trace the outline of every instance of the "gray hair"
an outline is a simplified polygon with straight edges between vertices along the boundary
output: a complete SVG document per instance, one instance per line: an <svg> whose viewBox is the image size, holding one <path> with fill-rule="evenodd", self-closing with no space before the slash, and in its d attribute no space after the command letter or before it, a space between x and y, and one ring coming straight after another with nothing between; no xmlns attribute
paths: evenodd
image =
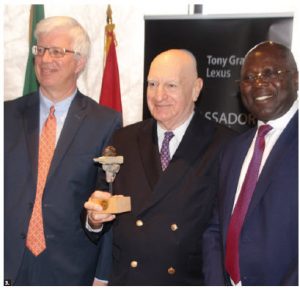
<svg viewBox="0 0 300 289"><path fill-rule="evenodd" d="M73 18L66 16L52 16L54 17L49 17L39 21L36 27L34 34L35 38L38 40L41 35L47 34L57 29L62 30L66 30L71 38L73 43L71 44L73 45L72 49L77 52L83 57L87 59L89 55L90 49L90 40L88 35L84 28L80 25L78 21Z"/></svg>

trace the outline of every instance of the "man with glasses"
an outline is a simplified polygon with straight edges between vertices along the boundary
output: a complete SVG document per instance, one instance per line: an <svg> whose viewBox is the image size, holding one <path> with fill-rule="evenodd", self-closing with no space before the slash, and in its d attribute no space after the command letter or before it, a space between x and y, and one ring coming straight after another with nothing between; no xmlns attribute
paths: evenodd
<svg viewBox="0 0 300 289"><path fill-rule="evenodd" d="M54 58L58 58L65 57L63 56L67 53L71 53L75 54L80 55L79 52L73 51L74 50L69 50L65 48L57 47L44 47L36 45L35 44L32 48L32 51L33 55L37 56L43 56L47 50L53 59Z"/></svg>
<svg viewBox="0 0 300 289"><path fill-rule="evenodd" d="M98 256L102 245L95 246L86 236L81 225L80 216L84 202L96 188L106 188L102 180L106 176L99 176L97 167L92 159L98 157L115 129L121 126L121 119L119 114L107 108L100 106L90 98L82 94L77 88L77 80L86 65L90 48L90 41L86 32L75 19L68 17L49 17L39 22L35 32L37 43L32 49L34 56L35 72L40 85L38 91L12 101L6 102L4 106L4 153L5 157L4 216L5 220L4 265L6 284L19 285L93 285ZM105 265L109 268L109 257Z"/></svg>
<svg viewBox="0 0 300 289"><path fill-rule="evenodd" d="M222 155L220 170L219 192L218 205L209 228L205 233L204 266L207 285L228 285L261 286L298 285L298 101L297 97L298 85L298 75L297 66L290 50L281 44L267 41L259 44L247 53L241 72L241 81L240 85L242 100L245 106L258 120L257 127L252 129L237 137L228 144Z"/></svg>

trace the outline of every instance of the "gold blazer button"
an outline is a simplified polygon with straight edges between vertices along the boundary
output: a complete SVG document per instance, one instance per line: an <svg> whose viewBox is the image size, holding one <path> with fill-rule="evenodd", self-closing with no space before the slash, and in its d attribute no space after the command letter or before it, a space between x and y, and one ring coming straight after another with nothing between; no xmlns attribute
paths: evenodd
<svg viewBox="0 0 300 289"><path fill-rule="evenodd" d="M178 230L178 228L177 224L172 224L171 226L171 230L174 231Z"/></svg>
<svg viewBox="0 0 300 289"><path fill-rule="evenodd" d="M136 222L136 226L140 227L143 226L143 221L141 220L137 220Z"/></svg>
<svg viewBox="0 0 300 289"><path fill-rule="evenodd" d="M131 261L130 265L132 268L136 268L138 266L138 262L134 260L132 261Z"/></svg>
<svg viewBox="0 0 300 289"><path fill-rule="evenodd" d="M177 272L176 271L175 268L171 267L169 268L168 269L168 274L173 275Z"/></svg>

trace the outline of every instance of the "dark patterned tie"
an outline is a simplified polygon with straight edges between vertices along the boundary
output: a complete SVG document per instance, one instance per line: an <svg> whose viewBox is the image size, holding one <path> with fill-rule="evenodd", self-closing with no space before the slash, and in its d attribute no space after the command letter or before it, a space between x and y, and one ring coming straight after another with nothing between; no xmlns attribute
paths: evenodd
<svg viewBox="0 0 300 289"><path fill-rule="evenodd" d="M161 163L163 172L166 168L167 168L170 161L170 157L169 144L170 141L174 135L172 131L167 131L166 133L165 131L164 138L162 144L160 155Z"/></svg>
<svg viewBox="0 0 300 289"><path fill-rule="evenodd" d="M48 117L42 130L39 143L38 170L38 177L37 182L36 195L33 210L31 217L27 234L26 245L29 250L36 256L42 253L46 248L46 244L45 240L43 223L42 206L42 198L47 177L50 166L53 156L55 147L56 135L56 119L54 113L54 106L52 106Z"/></svg>
<svg viewBox="0 0 300 289"><path fill-rule="evenodd" d="M226 270L236 285L240 280L239 252L239 244L240 234L244 221L258 178L259 170L264 149L265 145L265 141L264 136L273 128L269 125L263 125L259 127L252 157L242 186L241 191L232 215L230 221L227 236L226 246L225 265Z"/></svg>

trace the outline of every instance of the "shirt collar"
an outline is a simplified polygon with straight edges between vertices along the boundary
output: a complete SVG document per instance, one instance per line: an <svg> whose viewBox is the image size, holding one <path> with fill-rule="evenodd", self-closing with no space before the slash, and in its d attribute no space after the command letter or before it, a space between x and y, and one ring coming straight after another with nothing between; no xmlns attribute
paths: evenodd
<svg viewBox="0 0 300 289"><path fill-rule="evenodd" d="M270 120L270 121L266 123L270 125L275 129L278 129L283 130L287 125L297 111L298 109L298 99L296 99L291 107L285 114L278 118L274 120ZM264 124L262 121L258 120L258 127Z"/></svg>
<svg viewBox="0 0 300 289"><path fill-rule="evenodd" d="M187 128L188 127L195 112L193 111L187 120L181 125L172 131L174 133L174 137L180 142L184 135ZM157 122L157 131L158 139L163 139L164 137L164 133L168 130L163 129Z"/></svg>
<svg viewBox="0 0 300 289"><path fill-rule="evenodd" d="M63 100L56 103L54 103L47 98L47 97L42 94L41 90L39 90L40 99L40 103L41 109L43 109L45 111L49 111L51 106L54 105L55 109L55 112L58 113L65 111L65 109L69 107L77 92L77 88L72 94Z"/></svg>

